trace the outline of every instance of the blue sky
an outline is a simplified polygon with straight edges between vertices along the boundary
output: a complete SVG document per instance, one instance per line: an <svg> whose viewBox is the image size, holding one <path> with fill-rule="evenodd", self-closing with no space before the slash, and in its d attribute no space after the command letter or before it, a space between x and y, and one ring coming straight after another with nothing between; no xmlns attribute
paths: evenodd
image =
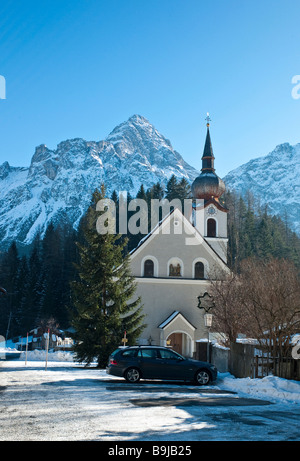
<svg viewBox="0 0 300 461"><path fill-rule="evenodd" d="M285 142L293 144L300 142L300 101L292 98L292 76L300 74L300 4L298 0L216 0L209 2L201 0L0 0L0 74L6 78L6 100L0 100L0 165L7 159L12 166L28 166L36 146L42 143L53 149L60 141L76 137L97 141L105 138L114 127L134 114L144 115L170 141L174 147L193 167L200 168L205 136L205 117L208 110L212 118L211 133L218 175L223 176L232 169L253 158L267 154L279 144Z"/></svg>

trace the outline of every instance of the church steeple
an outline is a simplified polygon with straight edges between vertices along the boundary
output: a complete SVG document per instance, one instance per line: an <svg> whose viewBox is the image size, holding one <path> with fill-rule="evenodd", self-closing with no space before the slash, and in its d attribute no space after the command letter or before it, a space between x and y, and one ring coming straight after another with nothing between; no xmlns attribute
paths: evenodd
<svg viewBox="0 0 300 461"><path fill-rule="evenodd" d="M192 185L192 192L193 198L198 199L203 199L206 201L213 199L218 200L221 195L225 192L225 185L221 178L216 175L214 165L214 160L215 158L213 152L209 128L211 119L207 113L206 121L207 131L206 138L202 160L202 166L201 173L194 181Z"/></svg>
<svg viewBox="0 0 300 461"><path fill-rule="evenodd" d="M206 138L203 155L202 158L202 167L201 171L204 172L210 172L214 173L215 172L214 165L214 156L213 151L210 134L209 128L210 124L210 118L208 113L206 118L207 122L207 131Z"/></svg>
<svg viewBox="0 0 300 461"><path fill-rule="evenodd" d="M193 182L191 187L193 200L193 210L192 221L194 226L203 237L208 240L215 252L226 262L227 254L227 217L228 209L223 206L219 200L222 195L225 191L225 184L221 178L215 173L214 162L215 158L213 152L210 134L210 121L209 114L207 114L207 130L205 144L202 159L202 166L201 173Z"/></svg>

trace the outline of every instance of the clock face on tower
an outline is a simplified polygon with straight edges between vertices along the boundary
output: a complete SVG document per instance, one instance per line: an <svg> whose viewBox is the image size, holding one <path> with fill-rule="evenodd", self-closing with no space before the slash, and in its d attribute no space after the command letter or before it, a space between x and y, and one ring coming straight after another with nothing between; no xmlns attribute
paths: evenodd
<svg viewBox="0 0 300 461"><path fill-rule="evenodd" d="M216 209L212 206L211 206L207 209L207 213L211 216L215 215L216 213Z"/></svg>

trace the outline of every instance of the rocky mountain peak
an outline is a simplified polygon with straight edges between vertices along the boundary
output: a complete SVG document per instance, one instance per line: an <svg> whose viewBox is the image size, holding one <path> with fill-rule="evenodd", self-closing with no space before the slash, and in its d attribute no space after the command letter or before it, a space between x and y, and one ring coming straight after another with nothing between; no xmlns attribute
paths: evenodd
<svg viewBox="0 0 300 461"><path fill-rule="evenodd" d="M244 195L250 190L256 198L260 200L261 205L267 204L270 213L280 215L282 219L287 220L291 228L300 234L300 185L299 181L300 171L300 144L293 146L288 143L285 143L278 146L266 156L253 159L228 173L224 179L228 189L234 190Z"/></svg>
<svg viewBox="0 0 300 461"><path fill-rule="evenodd" d="M139 115L134 115L126 121L120 124L102 141L87 141L81 138L76 138L62 141L53 150L42 144L35 149L29 168L12 168L6 161L0 168L0 240L4 249L14 240L23 245L30 244L38 230L43 235L49 223L68 222L76 228L83 214L89 205L92 193L104 181L109 195L114 190L127 190L134 196L143 182L145 189L160 181L163 187L173 174L179 179L184 178L191 181L197 176L198 172L184 161L182 157L172 147L171 143L164 138L149 121Z"/></svg>

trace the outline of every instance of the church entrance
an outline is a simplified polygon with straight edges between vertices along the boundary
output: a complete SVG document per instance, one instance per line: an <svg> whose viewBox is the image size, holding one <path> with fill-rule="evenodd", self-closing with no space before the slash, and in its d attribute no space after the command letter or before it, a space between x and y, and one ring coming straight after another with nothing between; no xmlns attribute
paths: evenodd
<svg viewBox="0 0 300 461"><path fill-rule="evenodd" d="M182 338L183 334L181 333L173 333L168 337L169 345L172 349L180 354L184 353L182 351L183 338L182 340Z"/></svg>
<svg viewBox="0 0 300 461"><path fill-rule="evenodd" d="M192 339L189 335L183 332L173 332L173 333L169 335L167 339L167 343L172 349L185 357L192 357L193 355Z"/></svg>

